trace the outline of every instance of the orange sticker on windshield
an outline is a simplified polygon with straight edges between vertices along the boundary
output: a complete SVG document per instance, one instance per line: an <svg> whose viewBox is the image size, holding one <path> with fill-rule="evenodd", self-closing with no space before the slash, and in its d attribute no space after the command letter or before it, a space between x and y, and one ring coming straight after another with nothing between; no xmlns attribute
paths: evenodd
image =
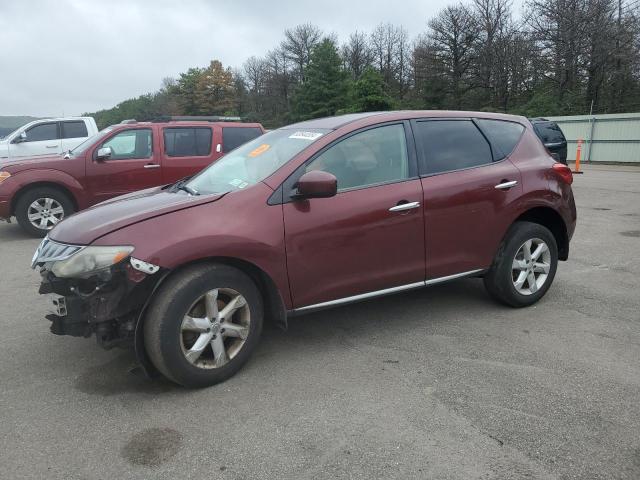
<svg viewBox="0 0 640 480"><path fill-rule="evenodd" d="M263 144L258 147L249 153L249 157L253 158L258 156L262 154L267 151L270 147L270 145L268 144Z"/></svg>

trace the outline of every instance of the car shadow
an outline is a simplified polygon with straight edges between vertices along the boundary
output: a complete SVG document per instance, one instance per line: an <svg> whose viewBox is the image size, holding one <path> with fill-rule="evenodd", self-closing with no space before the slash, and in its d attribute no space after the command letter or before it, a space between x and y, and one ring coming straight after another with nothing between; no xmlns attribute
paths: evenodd
<svg viewBox="0 0 640 480"><path fill-rule="evenodd" d="M30 235L26 233L14 219L11 223L0 221L0 244L5 242L20 241L27 239L37 240L37 238Z"/></svg>

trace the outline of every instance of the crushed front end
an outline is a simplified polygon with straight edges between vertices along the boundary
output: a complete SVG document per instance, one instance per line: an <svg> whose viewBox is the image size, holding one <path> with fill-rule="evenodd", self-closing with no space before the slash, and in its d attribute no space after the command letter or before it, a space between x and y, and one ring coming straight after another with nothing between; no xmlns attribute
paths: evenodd
<svg viewBox="0 0 640 480"><path fill-rule="evenodd" d="M50 296L52 312L45 317L51 321L51 332L58 335L67 335L88 338L95 333L98 344L107 349L116 346L133 346L136 326L142 311L163 273L159 267L136 259L132 257L133 247L91 247L63 244L45 238L34 255L31 267L39 270L43 280L38 293Z"/></svg>

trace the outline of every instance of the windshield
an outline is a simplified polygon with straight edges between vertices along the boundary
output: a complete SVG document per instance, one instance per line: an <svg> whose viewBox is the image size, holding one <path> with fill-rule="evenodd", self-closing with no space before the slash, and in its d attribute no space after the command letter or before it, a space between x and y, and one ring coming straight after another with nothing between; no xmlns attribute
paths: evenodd
<svg viewBox="0 0 640 480"><path fill-rule="evenodd" d="M265 134L237 148L203 171L185 185L198 194L226 193L235 190L243 189L264 180L304 149L332 130L324 129L308 129L299 131L294 129L280 129Z"/></svg>
<svg viewBox="0 0 640 480"><path fill-rule="evenodd" d="M75 156L83 153L98 140L104 137L113 130L113 127L107 127L96 134L88 138L72 150L70 153Z"/></svg>

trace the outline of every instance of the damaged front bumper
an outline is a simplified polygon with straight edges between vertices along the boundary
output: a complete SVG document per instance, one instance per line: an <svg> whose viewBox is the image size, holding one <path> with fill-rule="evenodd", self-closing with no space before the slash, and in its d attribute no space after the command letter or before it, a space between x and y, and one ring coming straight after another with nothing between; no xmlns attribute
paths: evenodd
<svg viewBox="0 0 640 480"><path fill-rule="evenodd" d="M58 278L47 268L41 268L42 283L39 290L39 294L46 294L51 296L53 311L45 317L51 321L51 332L58 335L67 335L88 338L95 333L98 344L105 348L111 348L115 346L133 346L135 337L136 326L142 311L162 275L158 268L154 273L146 273L133 267L133 259L113 266L97 275L85 279L65 278Z"/></svg>

